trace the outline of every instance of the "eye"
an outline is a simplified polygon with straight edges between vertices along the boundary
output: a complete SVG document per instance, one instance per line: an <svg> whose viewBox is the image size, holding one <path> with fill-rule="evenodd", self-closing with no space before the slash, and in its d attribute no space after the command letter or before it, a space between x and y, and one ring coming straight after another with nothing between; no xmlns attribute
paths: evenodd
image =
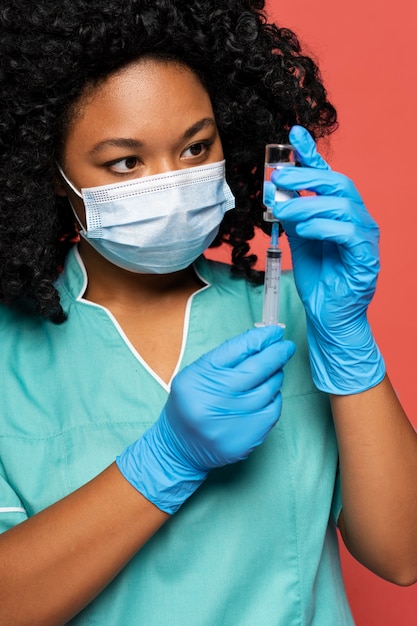
<svg viewBox="0 0 417 626"><path fill-rule="evenodd" d="M198 142L193 144L183 151L182 156L186 158L191 158L200 157L204 155L209 151L210 147L210 143L205 141L206 142Z"/></svg>
<svg viewBox="0 0 417 626"><path fill-rule="evenodd" d="M132 157L127 157L111 163L109 165L113 170L119 173L124 173L129 172L133 170L138 166L140 162L138 158L131 156Z"/></svg>

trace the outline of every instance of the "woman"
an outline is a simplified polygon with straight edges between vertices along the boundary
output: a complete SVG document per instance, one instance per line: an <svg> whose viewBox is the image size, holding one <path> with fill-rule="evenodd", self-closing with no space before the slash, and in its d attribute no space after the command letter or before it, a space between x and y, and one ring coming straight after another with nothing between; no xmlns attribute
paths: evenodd
<svg viewBox="0 0 417 626"><path fill-rule="evenodd" d="M1 101L2 105L1 310L2 374L0 476L1 623L193 624L351 624L337 556L336 522L351 553L374 572L401 585L417 580L414 536L417 517L412 477L416 469L416 437L394 394L365 316L378 273L378 231L350 180L329 170L312 141L333 130L337 121L313 61L302 55L294 34L267 24L262 2L66 0L56 7L42 0L33 9L15 0L2 9ZM282 277L281 296L285 336L279 327L253 328L261 316L262 287L248 243L262 223L263 145L290 138L302 167L275 175L274 184L293 190L309 189L317 195L277 204L275 211L289 237L293 256L295 285L291 273ZM201 253L222 241L232 244L232 267L207 261Z"/></svg>

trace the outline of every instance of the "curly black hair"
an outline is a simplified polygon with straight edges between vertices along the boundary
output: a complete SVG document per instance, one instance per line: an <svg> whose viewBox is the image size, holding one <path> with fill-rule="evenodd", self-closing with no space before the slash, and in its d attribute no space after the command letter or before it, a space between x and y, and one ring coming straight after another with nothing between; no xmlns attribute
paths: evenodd
<svg viewBox="0 0 417 626"><path fill-rule="evenodd" d="M210 95L225 155L228 181L236 197L236 209L227 213L213 246L226 242L232 246L232 270L256 281L259 274L253 269L256 259L247 242L254 238L255 228L268 229L262 218L262 187L264 147L266 143L287 141L289 128L295 123L303 125L317 138L333 132L337 125L335 109L329 102L315 61L302 53L298 39L292 31L267 22L263 0L59 0L38 0L32 4L24 0L2 0L0 11L0 159L0 301L11 306L28 297L34 303L37 314L58 323L66 319L54 284L76 233L73 215L66 198L54 194L54 180L56 164L69 119L69 112L86 88L139 57L163 55L180 61L200 75Z"/></svg>

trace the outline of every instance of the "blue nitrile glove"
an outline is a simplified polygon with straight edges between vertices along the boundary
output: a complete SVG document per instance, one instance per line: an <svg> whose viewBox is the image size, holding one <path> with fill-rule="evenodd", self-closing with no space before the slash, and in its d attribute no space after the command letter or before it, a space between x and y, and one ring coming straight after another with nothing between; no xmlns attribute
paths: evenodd
<svg viewBox="0 0 417 626"><path fill-rule="evenodd" d="M299 196L286 202L277 202L273 209L274 215L280 220L287 235L291 249L295 282L306 311L308 337L313 380L318 388L329 393L344 395L361 392L378 384L385 376L385 366L367 320L367 308L374 294L379 270L379 229L367 211L360 196L353 183L343 175L332 171L316 150L315 142L304 127L296 126L290 130L290 142L295 148L301 167L287 167L273 173L271 179L278 187L297 191L310 190L318 195Z"/></svg>
<svg viewBox="0 0 417 626"><path fill-rule="evenodd" d="M250 330L229 340L204 355L181 371L174 377L166 405L156 423L138 440L127 448L116 460L118 467L127 480L149 500L162 510L170 514L174 513L205 479L210 469L233 463L246 458L254 448L262 443L279 418L281 409L281 388L283 380L283 367L295 351L293 342L282 340L283 332L279 327L270 326Z"/></svg>

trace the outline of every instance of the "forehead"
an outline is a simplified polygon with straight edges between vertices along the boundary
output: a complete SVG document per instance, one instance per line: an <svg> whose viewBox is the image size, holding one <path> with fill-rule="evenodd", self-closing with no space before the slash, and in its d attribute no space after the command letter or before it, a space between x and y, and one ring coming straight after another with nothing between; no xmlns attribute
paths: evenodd
<svg viewBox="0 0 417 626"><path fill-rule="evenodd" d="M144 129L163 122L167 125L180 125L183 120L186 125L193 117L214 116L209 95L198 76L188 67L176 61L145 58L130 64L94 85L89 85L75 104L70 115L69 134L83 132L87 129L97 131L121 132L133 122Z"/></svg>

